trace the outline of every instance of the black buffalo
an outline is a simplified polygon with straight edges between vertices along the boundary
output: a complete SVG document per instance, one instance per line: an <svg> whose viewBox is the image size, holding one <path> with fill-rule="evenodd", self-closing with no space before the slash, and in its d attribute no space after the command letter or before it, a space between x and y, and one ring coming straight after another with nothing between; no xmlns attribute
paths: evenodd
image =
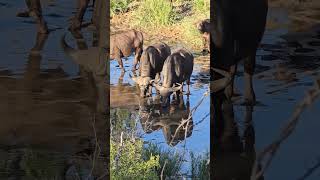
<svg viewBox="0 0 320 180"><path fill-rule="evenodd" d="M228 71L230 74L230 79L231 83L226 87L225 92L229 100L233 94L233 81L237 68L237 64L240 60L244 60L244 66L245 90L244 94L245 102L249 104L255 104L255 95L252 83L252 77L254 73L256 57L255 59L257 49L262 38L265 28L268 9L268 0L247 0L243 1L233 0L212 0L211 3L212 11L211 9L212 25L211 35L212 47L212 57L213 59L212 64L214 68L222 69ZM219 77L215 74L212 79L216 81Z"/></svg>

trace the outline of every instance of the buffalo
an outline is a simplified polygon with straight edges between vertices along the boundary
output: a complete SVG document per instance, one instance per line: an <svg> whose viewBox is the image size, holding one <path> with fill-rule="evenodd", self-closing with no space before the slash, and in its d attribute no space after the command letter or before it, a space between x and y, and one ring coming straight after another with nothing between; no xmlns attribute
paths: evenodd
<svg viewBox="0 0 320 180"><path fill-rule="evenodd" d="M135 57L133 65L132 70L136 70L137 65L140 60L143 49L143 35L141 32L134 30L129 30L127 31L119 32L110 36L110 59L114 59L117 60L119 65L123 72L124 70L125 72L122 61L121 57L129 57L132 53L133 50L135 53Z"/></svg>
<svg viewBox="0 0 320 180"><path fill-rule="evenodd" d="M176 93L180 91L182 92L183 84L186 80L186 82L188 86L187 94L190 94L190 80L193 69L194 62L194 58L192 54L188 51L186 49L180 48L170 55L165 61L163 67L162 74L163 78L162 85L158 82L154 83L156 88L164 99L164 103L165 105L170 98L170 96L173 92L177 92Z"/></svg>
<svg viewBox="0 0 320 180"><path fill-rule="evenodd" d="M228 72L230 78L225 78L228 82L225 91L227 98L231 99L233 92L233 84L234 78L237 68L237 64L240 60L244 60L244 69L245 89L244 98L246 104L255 104L256 101L252 83L252 77L254 73L256 59L255 58L257 49L264 33L268 9L268 0L248 0L244 1L226 0L215 0L210 2L212 7L211 13L212 21L211 33L212 51L214 52L212 55L213 60L212 64L214 68L220 69ZM212 80L218 80L220 77L215 73Z"/></svg>
<svg viewBox="0 0 320 180"><path fill-rule="evenodd" d="M160 74L162 70L164 62L169 55L171 54L171 50L169 46L165 43L158 43L153 45L146 48L143 52L141 57L140 68L140 77L132 77L133 80L138 84L139 84L140 90L140 95L141 97L145 97L148 90L150 96L152 93L152 83L154 79L160 79Z"/></svg>
<svg viewBox="0 0 320 180"><path fill-rule="evenodd" d="M210 52L210 36L211 26L210 19L206 19L201 21L197 24L197 28L202 35L203 43L203 52Z"/></svg>

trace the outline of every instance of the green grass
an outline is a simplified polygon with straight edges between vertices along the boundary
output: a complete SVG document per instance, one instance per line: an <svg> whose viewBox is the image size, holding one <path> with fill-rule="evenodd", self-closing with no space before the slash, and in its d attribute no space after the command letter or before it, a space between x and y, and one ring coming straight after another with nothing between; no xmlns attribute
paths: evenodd
<svg viewBox="0 0 320 180"><path fill-rule="evenodd" d="M114 16L115 14L127 12L129 9L129 5L134 1L132 0L111 0L110 5L110 12L111 16Z"/></svg>
<svg viewBox="0 0 320 180"><path fill-rule="evenodd" d="M164 179L165 179L169 177L177 177L179 174L181 170L181 166L183 161L183 158L181 154L172 152L172 151L163 149L158 145L153 143L149 143L145 148L144 152L144 156L147 160L148 159L153 155L157 155L160 157L159 161L160 165L156 170L159 178L163 169L163 173ZM164 166L164 170L163 168Z"/></svg>
<svg viewBox="0 0 320 180"><path fill-rule="evenodd" d="M171 25L174 21L175 14L173 10L172 9L170 2L167 0L142 0L139 7L138 8L134 13L134 18L135 22L132 22L137 26L139 26L151 28L162 26L167 26Z"/></svg>
<svg viewBox="0 0 320 180"><path fill-rule="evenodd" d="M210 1L208 0L193 0L192 2L193 6L193 10L196 12L210 12Z"/></svg>
<svg viewBox="0 0 320 180"><path fill-rule="evenodd" d="M203 155L199 155L197 156L192 152L190 153L191 159L191 174L193 178L202 179L210 179L209 172L210 168L209 170L208 160L210 159L209 154L208 152Z"/></svg>

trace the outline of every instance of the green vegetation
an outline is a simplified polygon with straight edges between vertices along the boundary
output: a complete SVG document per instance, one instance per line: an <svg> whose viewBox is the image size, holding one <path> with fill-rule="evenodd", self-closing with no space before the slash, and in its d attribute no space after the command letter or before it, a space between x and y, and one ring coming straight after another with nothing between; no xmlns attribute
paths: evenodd
<svg viewBox="0 0 320 180"><path fill-rule="evenodd" d="M138 26L142 26L144 28L152 27L167 26L172 24L175 16L175 13L172 8L169 1L167 0L143 0L138 8L134 13L133 15L135 20L136 20L134 25Z"/></svg>
<svg viewBox="0 0 320 180"><path fill-rule="evenodd" d="M202 37L195 25L202 20L210 18L210 4L209 0L190 0L186 1L180 0L173 0L172 3L168 0L126 0L117 1L113 0L111 4L111 11L113 12L114 7L121 7L118 14L114 15L110 26L116 27L116 30L131 29L133 28L141 31L145 34L146 42L151 41L149 39L166 41L170 44L181 44L189 48L200 50L202 47ZM135 7L133 8L127 8L129 7ZM127 3L122 3L124 1Z"/></svg>
<svg viewBox="0 0 320 180"><path fill-rule="evenodd" d="M115 16L113 15L120 13L124 13L128 11L129 9L129 4L134 0L111 0L110 3L110 10L111 16Z"/></svg>
<svg viewBox="0 0 320 180"><path fill-rule="evenodd" d="M205 153L204 155L200 155L196 156L195 155L192 151L190 154L191 160L191 173L193 178L202 179L210 179L209 172L210 168L209 170L208 160L210 159L209 154L209 152Z"/></svg>
<svg viewBox="0 0 320 180"><path fill-rule="evenodd" d="M157 168L156 170L159 177L161 176L161 172L163 171L163 175L165 179L168 177L175 177L179 176L181 169L183 158L180 153L175 153L169 150L165 150L163 149L158 145L150 142L148 146L146 146L144 153L145 158L148 159L153 155L157 155L161 158L159 160L160 168Z"/></svg>
<svg viewBox="0 0 320 180"><path fill-rule="evenodd" d="M162 174L163 179L177 179L177 177L193 177L193 179L209 179L208 168L207 161L209 157L208 153L203 156L194 157L192 153L191 160L191 168L187 173L182 170L183 163L186 163L185 158L186 153L171 150L157 144L150 142L145 142L138 136L136 123L133 113L126 109L116 108L110 111L111 130L110 149L110 169L111 179L160 179Z"/></svg>
<svg viewBox="0 0 320 180"><path fill-rule="evenodd" d="M110 145L110 155L111 161L110 165L111 173L111 179L119 180L126 179L157 179L157 174L155 170L156 167L159 167L159 156L150 155L150 157L146 160L142 159L143 145L143 141L137 139L134 141L128 140L123 141L122 143L117 143L111 140Z"/></svg>

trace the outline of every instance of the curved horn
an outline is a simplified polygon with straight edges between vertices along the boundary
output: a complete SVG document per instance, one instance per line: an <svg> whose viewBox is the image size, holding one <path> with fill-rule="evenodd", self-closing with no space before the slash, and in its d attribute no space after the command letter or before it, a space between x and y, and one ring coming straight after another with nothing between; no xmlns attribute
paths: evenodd
<svg viewBox="0 0 320 180"><path fill-rule="evenodd" d="M66 34L64 34L61 39L61 45L63 49L66 54L72 57L74 57L77 51L73 48L68 45L65 40L65 38Z"/></svg>
<svg viewBox="0 0 320 180"><path fill-rule="evenodd" d="M183 85L183 84L176 83L179 85L177 86L175 86L171 88L173 92L177 92L175 91L181 90L181 89Z"/></svg>
<svg viewBox="0 0 320 180"><path fill-rule="evenodd" d="M228 72L227 71L215 68L211 68L212 70L226 77L231 77L231 74Z"/></svg>
<svg viewBox="0 0 320 180"><path fill-rule="evenodd" d="M230 73L224 70L219 69L215 68L212 68L212 70L224 76L224 78L216 80L211 82L210 87L211 85L211 91L216 92L217 92L223 89L230 84L232 80L231 75Z"/></svg>
<svg viewBox="0 0 320 180"><path fill-rule="evenodd" d="M129 73L129 77L136 83L139 83L139 77L133 76L132 77L131 73Z"/></svg>
<svg viewBox="0 0 320 180"><path fill-rule="evenodd" d="M221 78L223 79L216 80L211 82L210 87L211 85L211 91L215 92L214 93L219 91L223 89L231 82L231 78Z"/></svg>

